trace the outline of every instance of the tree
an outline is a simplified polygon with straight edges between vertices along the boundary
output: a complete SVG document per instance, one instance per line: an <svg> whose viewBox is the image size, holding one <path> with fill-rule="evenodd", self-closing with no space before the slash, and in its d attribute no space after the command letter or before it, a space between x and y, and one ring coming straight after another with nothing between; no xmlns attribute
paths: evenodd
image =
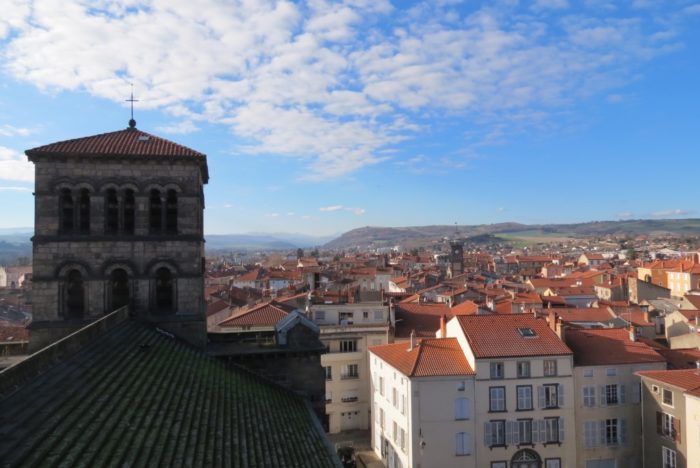
<svg viewBox="0 0 700 468"><path fill-rule="evenodd" d="M631 248L628 248L626 252L626 256L627 260L634 260L638 258L638 256L636 251L634 248L630 247Z"/></svg>
<svg viewBox="0 0 700 468"><path fill-rule="evenodd" d="M304 250L302 248L298 248L296 252L296 255L298 259L302 259L300 258L304 257Z"/></svg>

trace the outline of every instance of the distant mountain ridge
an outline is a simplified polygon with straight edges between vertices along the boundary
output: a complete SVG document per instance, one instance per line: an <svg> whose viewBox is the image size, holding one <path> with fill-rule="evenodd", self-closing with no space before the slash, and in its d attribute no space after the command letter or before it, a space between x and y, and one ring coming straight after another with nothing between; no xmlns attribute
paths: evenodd
<svg viewBox="0 0 700 468"><path fill-rule="evenodd" d="M325 248L332 249L360 248L402 245L409 243L434 242L446 237L453 238L457 232L459 237L466 238L475 236L505 234L510 235L525 234L539 236L554 236L580 238L609 235L628 236L646 235L652 237L666 235L679 235L700 236L700 219L640 219L638 220L606 221L566 224L535 224L531 225L512 222L477 225L439 225L404 227L363 227L349 231L324 245Z"/></svg>

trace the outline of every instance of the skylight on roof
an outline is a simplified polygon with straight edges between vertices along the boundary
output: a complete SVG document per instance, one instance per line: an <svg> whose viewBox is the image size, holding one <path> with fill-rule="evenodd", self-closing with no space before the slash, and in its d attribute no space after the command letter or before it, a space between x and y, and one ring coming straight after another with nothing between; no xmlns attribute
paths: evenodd
<svg viewBox="0 0 700 468"><path fill-rule="evenodd" d="M524 328L518 328L518 332L520 333L522 337L529 338L535 337L537 336L536 332L532 329L527 327L522 327Z"/></svg>

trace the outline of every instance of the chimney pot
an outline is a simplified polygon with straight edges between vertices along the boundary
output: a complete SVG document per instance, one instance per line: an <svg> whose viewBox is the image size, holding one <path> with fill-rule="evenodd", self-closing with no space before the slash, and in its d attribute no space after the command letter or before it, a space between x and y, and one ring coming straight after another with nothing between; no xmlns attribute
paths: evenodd
<svg viewBox="0 0 700 468"><path fill-rule="evenodd" d="M412 351L416 346L416 341L415 332L416 331L412 330L410 336L410 343L409 347L407 351Z"/></svg>

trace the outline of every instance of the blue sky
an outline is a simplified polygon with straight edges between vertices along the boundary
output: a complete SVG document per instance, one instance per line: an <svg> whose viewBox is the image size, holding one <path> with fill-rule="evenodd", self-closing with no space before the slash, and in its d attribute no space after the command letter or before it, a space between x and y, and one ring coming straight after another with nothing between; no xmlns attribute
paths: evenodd
<svg viewBox="0 0 700 468"><path fill-rule="evenodd" d="M23 150L51 142L125 128L130 114L125 100L134 84L137 127L207 153L211 176L206 192L206 233L285 232L327 235L358 227L497 222L556 223L637 218L698 217L700 154L700 3L696 0L537 0L397 2L366 0L290 2L246 1L127 0L123 1L10 0L0 19L0 202L3 207L0 228L33 225L33 174Z"/></svg>

